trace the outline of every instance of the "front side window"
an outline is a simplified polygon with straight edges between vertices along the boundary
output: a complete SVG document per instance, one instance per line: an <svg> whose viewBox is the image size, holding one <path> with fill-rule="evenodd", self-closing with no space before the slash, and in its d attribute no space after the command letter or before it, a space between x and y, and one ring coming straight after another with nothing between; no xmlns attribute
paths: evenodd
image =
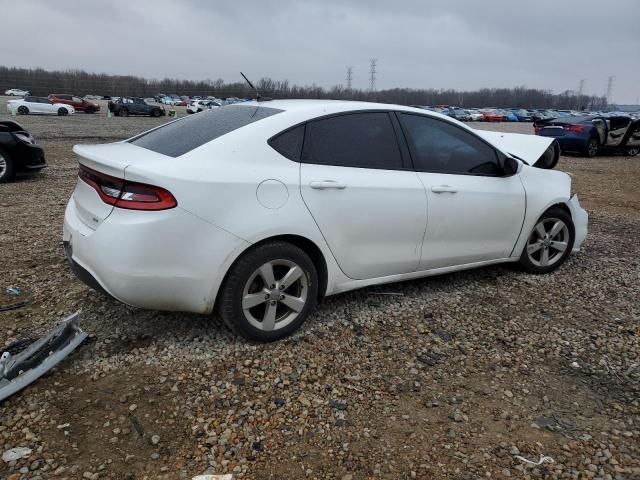
<svg viewBox="0 0 640 480"><path fill-rule="evenodd" d="M419 171L430 172L462 174L493 175L498 175L502 172L499 167L495 150L480 139L462 129L443 121L434 119L424 116L399 113L398 116L407 137L415 168Z"/></svg>
<svg viewBox="0 0 640 480"><path fill-rule="evenodd" d="M397 170L403 168L401 155L393 127L388 112L369 112L348 114L312 121L307 123L301 162L326 165Z"/></svg>

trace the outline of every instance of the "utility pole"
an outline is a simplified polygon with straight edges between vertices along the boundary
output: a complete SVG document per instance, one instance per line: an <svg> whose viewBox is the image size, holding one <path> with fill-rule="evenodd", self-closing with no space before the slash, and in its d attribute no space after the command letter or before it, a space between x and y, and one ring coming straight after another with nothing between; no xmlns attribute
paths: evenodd
<svg viewBox="0 0 640 480"><path fill-rule="evenodd" d="M349 90L349 92L352 88L352 78L353 80L352 74L353 68L354 67L351 66L347 67L346 86L347 90Z"/></svg>
<svg viewBox="0 0 640 480"><path fill-rule="evenodd" d="M376 71L377 63L377 59L371 59L370 62L370 79L369 77L370 82L369 89L372 93L376 91L376 81L377 69Z"/></svg>
<svg viewBox="0 0 640 480"><path fill-rule="evenodd" d="M615 76L609 76L608 79L607 89L606 98L607 104L610 104L612 92Z"/></svg>
<svg viewBox="0 0 640 480"><path fill-rule="evenodd" d="M581 79L579 84L578 95L581 96L584 94L585 79Z"/></svg>

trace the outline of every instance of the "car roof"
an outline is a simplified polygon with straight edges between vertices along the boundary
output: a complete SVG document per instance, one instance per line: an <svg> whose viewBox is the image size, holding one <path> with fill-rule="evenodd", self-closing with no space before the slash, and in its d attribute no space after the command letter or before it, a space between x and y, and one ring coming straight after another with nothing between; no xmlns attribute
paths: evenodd
<svg viewBox="0 0 640 480"><path fill-rule="evenodd" d="M310 119L316 117L352 111L374 110L384 110L403 111L417 113L451 121L451 117L430 110L394 104L380 103L357 101L331 100L305 100L280 100L258 101L254 100L237 104L241 106L258 106L278 109L286 112L298 114L300 116L304 116Z"/></svg>

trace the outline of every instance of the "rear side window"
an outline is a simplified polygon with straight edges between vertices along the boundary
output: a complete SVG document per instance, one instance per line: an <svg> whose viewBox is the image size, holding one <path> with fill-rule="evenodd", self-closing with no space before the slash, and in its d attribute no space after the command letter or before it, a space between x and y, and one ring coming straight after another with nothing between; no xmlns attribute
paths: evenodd
<svg viewBox="0 0 640 480"><path fill-rule="evenodd" d="M470 133L445 121L438 120L424 116L399 113L398 117L405 132L416 170L426 172L450 173L455 174L498 175L502 172L499 167L496 152L492 147Z"/></svg>
<svg viewBox="0 0 640 480"><path fill-rule="evenodd" d="M303 124L292 129L286 131L272 138L269 142L270 146L287 158L294 161L300 161L304 137L304 132L305 128Z"/></svg>
<svg viewBox="0 0 640 480"><path fill-rule="evenodd" d="M349 114L317 120L307 123L302 158L303 162L316 164L353 167L397 170L403 168L401 154L389 115L385 112L370 112Z"/></svg>
<svg viewBox="0 0 640 480"><path fill-rule="evenodd" d="M211 110L207 110L168 124L129 140L130 143L167 156L178 157L219 137L247 125L281 112L279 109L255 106L229 106Z"/></svg>

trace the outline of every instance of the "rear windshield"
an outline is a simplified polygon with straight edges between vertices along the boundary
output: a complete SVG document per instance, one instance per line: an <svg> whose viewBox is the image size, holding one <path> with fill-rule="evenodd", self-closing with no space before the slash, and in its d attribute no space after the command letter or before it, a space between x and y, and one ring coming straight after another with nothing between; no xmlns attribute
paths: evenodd
<svg viewBox="0 0 640 480"><path fill-rule="evenodd" d="M256 106L241 106L233 105L205 111L184 118L143 134L130 140L130 143L167 156L178 157L200 146L239 128L284 111L279 109Z"/></svg>

